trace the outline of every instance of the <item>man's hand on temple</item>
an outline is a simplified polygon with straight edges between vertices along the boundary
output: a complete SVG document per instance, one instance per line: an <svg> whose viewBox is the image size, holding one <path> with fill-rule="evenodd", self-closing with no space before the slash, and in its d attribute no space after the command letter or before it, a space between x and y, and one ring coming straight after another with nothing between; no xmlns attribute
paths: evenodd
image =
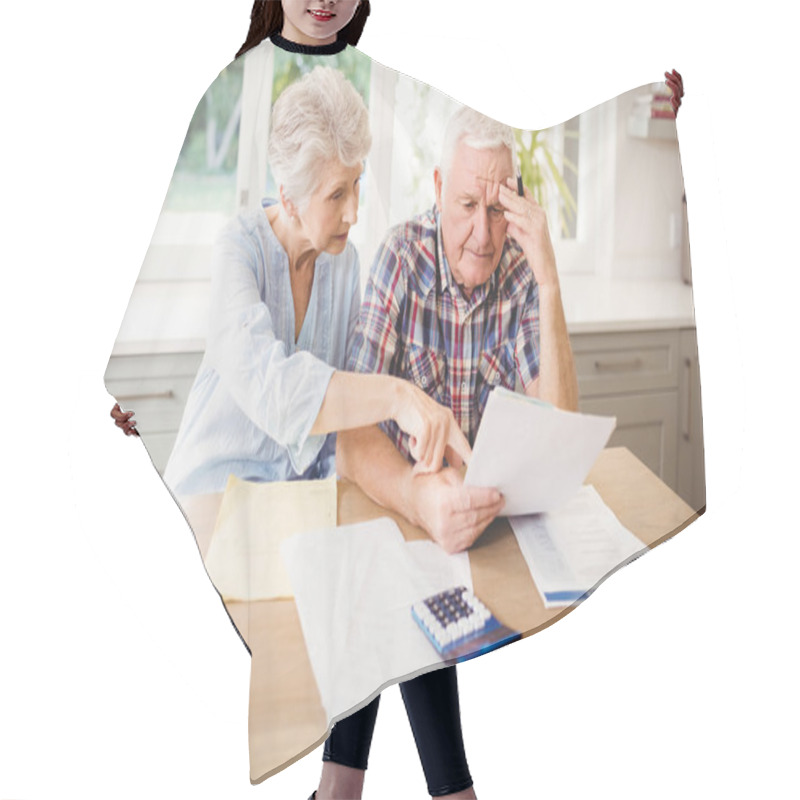
<svg viewBox="0 0 800 800"><path fill-rule="evenodd" d="M413 476L411 486L414 500L415 516L414 522L421 527L448 553L456 553L468 549L494 519L501 513L505 500L496 489L464 486L461 473L453 468L446 468L437 473Z"/></svg>
<svg viewBox="0 0 800 800"><path fill-rule="evenodd" d="M505 210L504 215L508 222L507 233L515 239L522 249L540 288L558 287L558 279L555 255L550 236L545 212L535 200L529 189L525 187L525 196L521 197L517 192L515 179L509 177L505 184L500 184L499 199Z"/></svg>

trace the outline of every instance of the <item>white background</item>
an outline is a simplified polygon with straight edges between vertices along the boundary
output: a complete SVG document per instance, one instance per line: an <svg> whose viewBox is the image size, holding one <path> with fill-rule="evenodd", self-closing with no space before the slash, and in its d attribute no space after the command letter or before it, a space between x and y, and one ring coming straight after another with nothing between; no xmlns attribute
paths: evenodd
<svg viewBox="0 0 800 800"><path fill-rule="evenodd" d="M798 554L796 365L797 251L796 82L789 56L791 21L782 3L601 2L377 0L362 43L364 51L516 126L544 128L677 67L686 79L687 94L678 124L689 206L706 435L708 514L675 539L616 575L576 612L543 633L459 669L465 738L480 798L737 798L797 796L798 636L794 581ZM306 798L317 783L320 754L313 754L256 789L248 783L247 724L249 661L203 571L192 537L138 441L124 438L111 424L103 372L195 105L246 32L250 1L43 2L6 4L2 29L3 86L2 390L3 522L0 537L0 798ZM396 689L384 692L365 798L424 798L424 783Z"/></svg>

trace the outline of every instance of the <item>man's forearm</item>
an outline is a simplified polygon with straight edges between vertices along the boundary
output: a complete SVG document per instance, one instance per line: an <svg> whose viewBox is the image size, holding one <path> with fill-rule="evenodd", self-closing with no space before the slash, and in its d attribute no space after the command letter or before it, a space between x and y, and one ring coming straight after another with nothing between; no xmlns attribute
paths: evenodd
<svg viewBox="0 0 800 800"><path fill-rule="evenodd" d="M575 411L578 407L578 391L576 371L561 298L560 287L539 287L539 323L540 345L539 377L531 393L563 410Z"/></svg>
<svg viewBox="0 0 800 800"><path fill-rule="evenodd" d="M338 475L356 483L374 501L380 505L401 514L414 524L420 525L411 491L412 466L403 456L384 432L377 425L340 432L337 436L336 462Z"/></svg>

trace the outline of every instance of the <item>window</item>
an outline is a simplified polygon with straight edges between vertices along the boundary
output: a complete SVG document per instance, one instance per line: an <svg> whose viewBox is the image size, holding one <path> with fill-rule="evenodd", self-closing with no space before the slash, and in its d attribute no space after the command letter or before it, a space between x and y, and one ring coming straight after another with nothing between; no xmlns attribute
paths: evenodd
<svg viewBox="0 0 800 800"><path fill-rule="evenodd" d="M430 208L435 200L433 171L439 160L447 120L461 105L435 89L389 69L373 68L369 58L350 48L329 61L355 85L369 107L373 142L362 183L359 222L351 231L351 239L359 251L364 284L374 255L388 228ZM524 180L546 206L560 273L596 274L611 256L610 232L598 224L599 212L613 184L614 147L616 118L613 101L545 131L516 133ZM311 57L270 48L252 51L245 59L243 89L246 109L258 109L259 118L243 115L238 164L237 209L256 207L263 195L277 197L277 187L268 167L267 146L271 105L285 87L306 73L319 61Z"/></svg>
<svg viewBox="0 0 800 800"><path fill-rule="evenodd" d="M201 100L191 121L139 279L143 282L156 282L206 280L210 278L212 246L222 227L236 211L236 178L239 155L239 134L242 109L243 65L240 59L223 70Z"/></svg>
<svg viewBox="0 0 800 800"><path fill-rule="evenodd" d="M242 107L243 64L241 58L224 69L201 100L191 121L165 202L164 210L178 212L217 212L231 214L235 208L236 173L239 147L239 125Z"/></svg>
<svg viewBox="0 0 800 800"><path fill-rule="evenodd" d="M596 225L597 213L596 204L603 191L598 181L614 179L600 168L605 152L611 146L613 163L613 115L599 107L558 126L539 132L517 131L518 151L524 181L546 208L560 272L592 273L598 270L607 243L600 245L604 234ZM392 98L381 116L393 115L391 140L373 147L371 158L373 171L383 173L376 189L381 199L378 210L372 214L376 224L371 232L381 231L431 207L435 200L433 171L440 159L445 127L450 117L461 105L433 88L405 76L381 70L383 85L380 96ZM380 119L373 112L373 131Z"/></svg>

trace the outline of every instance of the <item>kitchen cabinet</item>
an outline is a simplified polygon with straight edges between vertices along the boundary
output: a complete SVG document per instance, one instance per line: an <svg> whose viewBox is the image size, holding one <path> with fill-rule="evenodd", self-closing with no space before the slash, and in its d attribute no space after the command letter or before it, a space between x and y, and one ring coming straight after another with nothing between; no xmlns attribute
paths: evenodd
<svg viewBox="0 0 800 800"><path fill-rule="evenodd" d="M698 510L705 507L705 466L700 377L696 331L692 329L685 329L680 331L680 370L681 374L679 406L678 473L678 492L689 505Z"/></svg>
<svg viewBox="0 0 800 800"><path fill-rule="evenodd" d="M579 405L581 412L617 417L617 425L609 444L628 448L695 509L705 506L702 433L695 329L666 329L661 330L574 334L571 339L578 377L580 398Z"/></svg>
<svg viewBox="0 0 800 800"><path fill-rule="evenodd" d="M142 355L116 355L111 358L106 374L106 385L108 390L117 400L123 409L134 410L137 424L154 465L161 474L164 470L175 441L186 401L203 356L202 352L164 353Z"/></svg>

